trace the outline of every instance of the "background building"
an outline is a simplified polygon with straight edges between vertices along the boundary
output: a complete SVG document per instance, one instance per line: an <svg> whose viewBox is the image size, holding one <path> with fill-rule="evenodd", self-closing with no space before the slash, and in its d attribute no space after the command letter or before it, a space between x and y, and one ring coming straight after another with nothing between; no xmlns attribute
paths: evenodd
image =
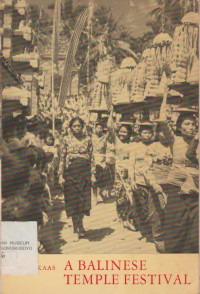
<svg viewBox="0 0 200 294"><path fill-rule="evenodd" d="M31 20L29 16L27 3L23 0L4 0L0 5L0 29L2 56L3 59L16 75L17 77L21 77L20 82L14 83L14 85L7 82L7 76L2 74L2 79L3 89L2 93L3 103L3 115L11 115L10 109L20 112L23 108L27 114L37 114L37 103L38 82L37 80L39 64L39 56L36 45L33 41L33 34L31 26ZM15 109L14 105L18 100L18 105L22 106ZM8 108L8 104L14 106Z"/></svg>

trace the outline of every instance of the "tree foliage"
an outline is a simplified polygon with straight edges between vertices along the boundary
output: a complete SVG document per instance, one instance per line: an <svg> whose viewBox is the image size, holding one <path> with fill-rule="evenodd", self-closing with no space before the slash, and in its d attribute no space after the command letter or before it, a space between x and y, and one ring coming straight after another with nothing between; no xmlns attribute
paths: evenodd
<svg viewBox="0 0 200 294"><path fill-rule="evenodd" d="M167 32L171 33L173 32L176 25L179 24L184 14L191 11L196 12L198 11L198 0L157 0L157 7L152 10L148 15L147 18L147 22L146 24L151 28L155 35L159 33L161 29L163 29Z"/></svg>
<svg viewBox="0 0 200 294"><path fill-rule="evenodd" d="M127 56L133 56L137 61L137 55L133 49L132 49L136 43L135 39L130 35L126 28L119 23L119 21L114 19L111 10L102 6L95 10L91 22L91 26L89 30L87 22L81 36L79 45L76 56L76 62L80 69L80 74L82 82L86 82L86 74L87 61L90 60L90 77L94 74L98 60L105 54L114 56L116 61L119 64L123 58ZM72 16L65 19L63 26L62 34L66 36L66 39L70 39L70 35L71 36L78 17L83 10L87 6L78 6L72 12ZM88 48L90 49L88 53Z"/></svg>
<svg viewBox="0 0 200 294"><path fill-rule="evenodd" d="M51 45L52 31L52 27L53 21L52 17L50 17L48 13L43 10L43 9L38 7L38 5L31 5L28 7L28 11L29 17L31 21L31 25L33 33L33 42L37 44L39 52L41 55L47 51Z"/></svg>

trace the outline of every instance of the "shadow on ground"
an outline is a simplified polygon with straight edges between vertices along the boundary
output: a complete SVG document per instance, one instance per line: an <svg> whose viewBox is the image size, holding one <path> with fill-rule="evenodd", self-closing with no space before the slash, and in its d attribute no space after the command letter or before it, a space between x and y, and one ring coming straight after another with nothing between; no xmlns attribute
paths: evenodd
<svg viewBox="0 0 200 294"><path fill-rule="evenodd" d="M107 236L111 235L115 230L109 227L105 227L105 228L90 230L87 231L84 236L84 239L88 239L91 242L96 242L101 241Z"/></svg>
<svg viewBox="0 0 200 294"><path fill-rule="evenodd" d="M42 236L41 242L47 254L59 254L61 251L61 247L67 243L66 241L61 238L61 234L60 233L66 224L63 222L57 222L55 223L47 223L47 224L43 226L41 234Z"/></svg>

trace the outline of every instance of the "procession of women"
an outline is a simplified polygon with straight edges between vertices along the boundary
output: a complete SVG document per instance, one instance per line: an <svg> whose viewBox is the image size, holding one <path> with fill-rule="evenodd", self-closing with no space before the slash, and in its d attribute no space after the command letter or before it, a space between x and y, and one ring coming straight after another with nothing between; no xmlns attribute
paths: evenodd
<svg viewBox="0 0 200 294"><path fill-rule="evenodd" d="M63 193L66 217L71 218L73 227L73 242L77 242L82 238L87 238L87 230L84 226L84 217L89 216L93 205L105 202L110 199L114 201L119 223L127 230L141 233L141 238L145 238L146 242L153 242L158 253L198 253L198 142L197 111L190 109L177 109L179 114L176 124L176 131L172 131L171 122L167 117L165 103L163 98L159 119L155 124L149 121L141 122L138 126L138 132L134 134L134 122L120 121L117 127L113 129L112 112L106 126L101 122L96 123L92 129L85 125L84 121L78 117L72 118L64 135L57 133L57 138L53 137L47 124L35 118L28 122L23 117L12 119L3 123L2 191L2 214L3 220L12 221L37 221L39 230L41 234L41 248L43 240L42 232L46 222L52 224L56 221L54 210L54 205L56 198Z"/></svg>

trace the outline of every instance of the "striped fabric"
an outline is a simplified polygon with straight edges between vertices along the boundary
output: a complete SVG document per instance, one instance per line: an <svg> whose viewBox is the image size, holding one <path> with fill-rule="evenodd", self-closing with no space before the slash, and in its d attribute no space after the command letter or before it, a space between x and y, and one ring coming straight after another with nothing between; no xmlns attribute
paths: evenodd
<svg viewBox="0 0 200 294"><path fill-rule="evenodd" d="M53 49L52 47L53 53L53 60L56 65L57 65L58 61L59 49L60 29L61 17L61 0L56 0L54 11L53 24L53 41L52 39L53 45Z"/></svg>
<svg viewBox="0 0 200 294"><path fill-rule="evenodd" d="M75 26L69 45L67 53L65 60L64 71L61 83L59 95L59 105L61 108L63 107L71 85L72 71L75 57L78 46L81 33L86 21L88 17L88 9L86 8L81 14Z"/></svg>

